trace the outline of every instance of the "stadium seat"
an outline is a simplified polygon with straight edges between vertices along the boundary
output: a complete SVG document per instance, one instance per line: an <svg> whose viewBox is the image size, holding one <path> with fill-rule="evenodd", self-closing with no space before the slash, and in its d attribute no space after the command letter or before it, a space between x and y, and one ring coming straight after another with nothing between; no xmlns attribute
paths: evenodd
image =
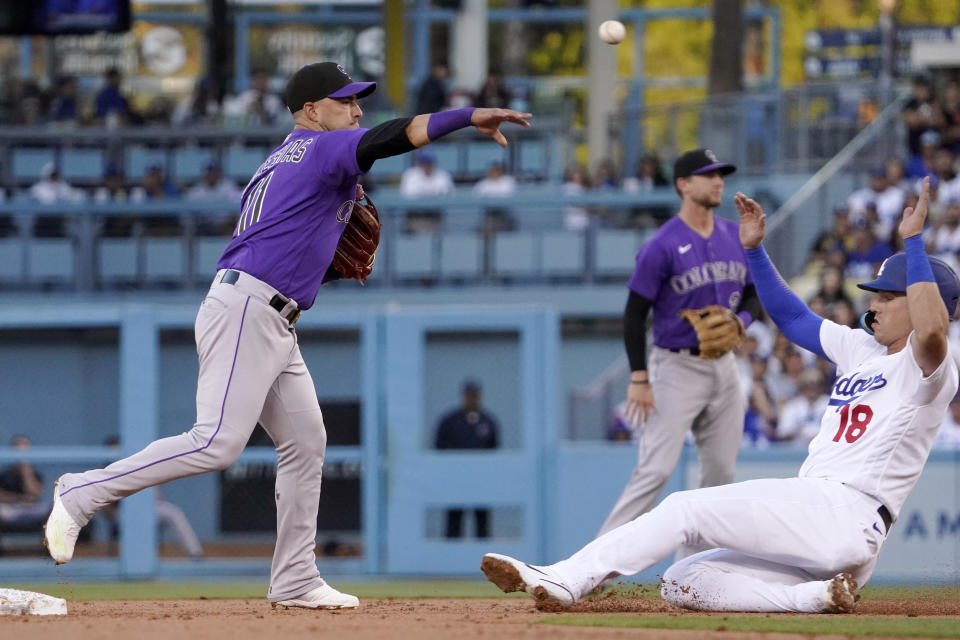
<svg viewBox="0 0 960 640"><path fill-rule="evenodd" d="M541 236L541 270L546 275L578 275L583 273L585 269L585 238L583 233L570 231L546 231Z"/></svg>
<svg viewBox="0 0 960 640"><path fill-rule="evenodd" d="M149 168L154 165L160 165L166 172L166 155L165 151L158 149L149 149L133 146L135 147L128 147L125 152L125 173L127 178L137 180L143 178Z"/></svg>
<svg viewBox="0 0 960 640"><path fill-rule="evenodd" d="M99 149L73 149L63 151L61 155L60 169L62 177L68 181L98 181L104 177L104 152Z"/></svg>
<svg viewBox="0 0 960 640"><path fill-rule="evenodd" d="M98 278L105 281L116 280L131 281L137 279L137 241L133 238L105 238L100 240L98 250Z"/></svg>
<svg viewBox="0 0 960 640"><path fill-rule="evenodd" d="M628 276L634 271L636 255L649 233L643 231L599 230L595 236L595 270L598 275L605 275Z"/></svg>
<svg viewBox="0 0 960 640"><path fill-rule="evenodd" d="M517 231L515 232L503 232L496 235L493 248L493 270L496 275L501 277L528 276L535 273L537 264L536 255L536 238L533 232Z"/></svg>
<svg viewBox="0 0 960 640"><path fill-rule="evenodd" d="M431 144L428 148L430 153L434 155L436 159L436 166L445 169L455 177L459 175L461 171L459 159L460 155L460 149L459 145L449 143L445 144Z"/></svg>
<svg viewBox="0 0 960 640"><path fill-rule="evenodd" d="M28 260L29 278L34 281L68 281L74 279L75 267L75 250L72 239L34 239L29 243L28 254Z"/></svg>
<svg viewBox="0 0 960 640"><path fill-rule="evenodd" d="M14 149L13 154L11 172L13 178L18 181L38 181L41 177L41 170L45 164L55 162L55 155L53 149Z"/></svg>
<svg viewBox="0 0 960 640"><path fill-rule="evenodd" d="M0 281L7 281L14 282L22 280L23 276L23 244L20 238L4 238L0 240Z"/></svg>
<svg viewBox="0 0 960 640"><path fill-rule="evenodd" d="M445 233L440 236L440 275L446 277L468 277L473 278L481 276L482 262L481 256L483 247L480 236L471 233Z"/></svg>
<svg viewBox="0 0 960 640"><path fill-rule="evenodd" d="M192 183L198 181L202 176L205 171L207 164L214 158L210 151L205 149L179 149L174 152L173 163L173 178L178 181Z"/></svg>
<svg viewBox="0 0 960 640"><path fill-rule="evenodd" d="M516 173L523 175L530 175L541 176L545 175L547 168L547 155L546 148L543 143L537 142L524 141L520 144L519 151L519 166L515 170Z"/></svg>
<svg viewBox="0 0 960 640"><path fill-rule="evenodd" d="M224 165L224 174L230 179L246 183L264 161L271 149L256 147L231 147L226 154Z"/></svg>
<svg viewBox="0 0 960 640"><path fill-rule="evenodd" d="M185 253L183 241L179 239L157 238L146 238L144 242L144 279L148 281L163 281L182 280L185 274Z"/></svg>
<svg viewBox="0 0 960 640"><path fill-rule="evenodd" d="M199 283L207 283L212 280L216 272L216 265L224 250L229 242L229 238L213 237L203 237L195 239L193 247L193 276Z"/></svg>
<svg viewBox="0 0 960 640"><path fill-rule="evenodd" d="M370 175L375 179L397 179L407 167L410 166L410 154L402 154L378 160L374 164Z"/></svg>
<svg viewBox="0 0 960 640"><path fill-rule="evenodd" d="M402 278L419 277L434 275L434 248L437 234L429 233L397 235L391 246L392 250L391 271L394 276Z"/></svg>
<svg viewBox="0 0 960 640"><path fill-rule="evenodd" d="M506 164L507 156L506 150L490 140L483 142L472 142L467 145L467 161L466 172L470 178L478 179L483 177L487 169L492 163L497 162Z"/></svg>

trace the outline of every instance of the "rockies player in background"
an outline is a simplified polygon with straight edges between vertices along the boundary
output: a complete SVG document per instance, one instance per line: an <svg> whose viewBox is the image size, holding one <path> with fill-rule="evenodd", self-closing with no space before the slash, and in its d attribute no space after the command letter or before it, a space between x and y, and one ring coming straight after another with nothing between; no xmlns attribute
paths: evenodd
<svg viewBox="0 0 960 640"><path fill-rule="evenodd" d="M503 109L461 109L388 121L369 130L358 127L362 112L357 100L375 91L375 83L353 81L340 65L328 62L306 65L290 77L284 96L294 121L294 131L266 158L245 189L237 228L218 264L218 271L198 313L195 328L199 360L196 425L187 433L155 441L137 454L101 469L61 476L54 488L54 506L45 527L45 544L58 565L71 560L78 533L96 511L142 489L179 478L226 468L239 456L258 420L273 440L278 454L276 493L278 531L267 598L274 604L312 608L357 608L358 598L335 590L320 579L314 549L326 434L313 380L304 364L293 325L302 310L310 309L322 283L345 275L336 269L342 241L357 218L358 177L370 170L375 160L411 151L454 131L471 125L503 146L507 143L498 127L506 121L528 127L530 114ZM360 267L372 267L372 252Z"/></svg>
<svg viewBox="0 0 960 640"><path fill-rule="evenodd" d="M838 374L819 431L796 478L759 480L673 493L650 512L598 538L566 560L546 567L535 567L496 553L485 556L481 568L503 591L525 590L540 601L563 605L575 602L608 576L635 574L666 558L682 544L703 544L709 549L675 562L664 574L660 594L674 605L701 610L771 612L850 612L855 607L857 586L869 580L890 528L919 477L958 384L958 373L947 338L948 326L960 298L960 279L945 263L924 253L922 234L929 196L929 179L925 179L916 207L905 209L899 229L906 251L886 259L874 280L857 286L875 294L862 321L865 330L848 328L815 315L782 281L761 245L765 231L765 216L758 203L738 193L734 200L741 214L740 237L762 305L789 340L837 364Z"/></svg>
<svg viewBox="0 0 960 640"><path fill-rule="evenodd" d="M746 260L737 236L738 224L714 215L713 210L721 204L725 176L735 171L735 166L720 162L711 150L699 149L683 153L674 164L674 185L682 200L679 214L665 223L637 254L635 271L628 284L629 292L624 319L624 337L631 373L626 402L626 418L635 424L644 423L638 438L638 461L624 490L597 535L602 535L652 509L678 461L687 433L692 430L700 464L700 487L731 483L742 434L745 409L733 347L743 340L745 327L760 315L760 306L746 266ZM722 344L702 344L698 324L712 321L714 330L726 332ZM648 360L646 326L651 307L653 311L653 347Z"/></svg>

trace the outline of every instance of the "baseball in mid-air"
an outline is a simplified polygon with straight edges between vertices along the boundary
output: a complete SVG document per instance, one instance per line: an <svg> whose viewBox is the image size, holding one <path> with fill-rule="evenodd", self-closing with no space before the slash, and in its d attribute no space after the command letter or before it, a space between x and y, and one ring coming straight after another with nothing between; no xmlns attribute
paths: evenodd
<svg viewBox="0 0 960 640"><path fill-rule="evenodd" d="M624 24L617 20L607 20L600 24L598 31L600 38L605 42L609 44L618 44L624 40L626 36L626 28Z"/></svg>

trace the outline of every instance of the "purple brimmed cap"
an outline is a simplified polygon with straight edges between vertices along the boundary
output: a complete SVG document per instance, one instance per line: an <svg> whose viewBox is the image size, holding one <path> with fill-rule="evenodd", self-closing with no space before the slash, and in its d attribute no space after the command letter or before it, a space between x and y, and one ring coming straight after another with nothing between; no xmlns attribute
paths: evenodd
<svg viewBox="0 0 960 640"><path fill-rule="evenodd" d="M696 149L685 153L678 157L674 164L674 180L707 173L718 170L722 175L727 175L736 171L736 167L731 164L720 162L715 153L709 149Z"/></svg>
<svg viewBox="0 0 960 640"><path fill-rule="evenodd" d="M287 84L284 95L285 102L291 113L297 112L308 102L313 102L326 98L343 98L355 95L362 98L372 93L376 88L376 82L354 82L342 66L333 62L322 62L304 66L292 75Z"/></svg>

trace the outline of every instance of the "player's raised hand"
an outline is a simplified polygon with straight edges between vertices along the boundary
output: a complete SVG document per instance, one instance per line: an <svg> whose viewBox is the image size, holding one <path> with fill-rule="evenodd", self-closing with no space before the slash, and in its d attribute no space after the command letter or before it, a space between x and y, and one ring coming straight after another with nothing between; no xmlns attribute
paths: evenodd
<svg viewBox="0 0 960 640"><path fill-rule="evenodd" d="M732 197L740 216L739 238L744 249L753 249L761 245L765 235L765 215L759 203L739 192Z"/></svg>
<svg viewBox="0 0 960 640"><path fill-rule="evenodd" d="M927 211L929 198L929 177L925 177L922 182L921 192L919 196L917 204L913 207L908 207L904 209L899 227L900 236L904 239L922 233L927 215Z"/></svg>
<svg viewBox="0 0 960 640"><path fill-rule="evenodd" d="M503 147L507 147L507 140L499 129L501 123L508 122L529 128L532 114L509 109L491 108L476 108L471 117L471 124L480 132L490 136L498 144Z"/></svg>
<svg viewBox="0 0 960 640"><path fill-rule="evenodd" d="M629 424L634 425L639 425L645 422L653 410L656 409L652 388L649 383L643 384L632 384L628 384L625 412L625 416Z"/></svg>

